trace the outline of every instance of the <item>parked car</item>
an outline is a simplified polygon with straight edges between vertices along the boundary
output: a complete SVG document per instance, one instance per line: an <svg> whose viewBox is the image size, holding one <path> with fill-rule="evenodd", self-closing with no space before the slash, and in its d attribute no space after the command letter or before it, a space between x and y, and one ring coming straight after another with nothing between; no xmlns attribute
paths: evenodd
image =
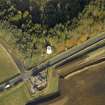
<svg viewBox="0 0 105 105"><path fill-rule="evenodd" d="M7 89L11 87L11 85L10 84L6 84L4 88Z"/></svg>

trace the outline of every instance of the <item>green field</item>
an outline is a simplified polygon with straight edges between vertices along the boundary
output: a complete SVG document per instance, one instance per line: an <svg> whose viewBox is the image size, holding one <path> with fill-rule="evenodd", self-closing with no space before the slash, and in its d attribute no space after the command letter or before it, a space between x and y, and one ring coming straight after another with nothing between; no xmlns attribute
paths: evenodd
<svg viewBox="0 0 105 105"><path fill-rule="evenodd" d="M28 92L26 86L25 88L25 84L21 83L23 84L20 84L15 87L11 88L11 89L4 92L0 94L0 105L24 105L29 101L30 97L30 96Z"/></svg>
<svg viewBox="0 0 105 105"><path fill-rule="evenodd" d="M53 69L49 69L48 72L48 83L45 93L48 94L54 93L58 91L59 89L59 80L58 75L57 77L55 73L54 75L54 69L52 68Z"/></svg>
<svg viewBox="0 0 105 105"><path fill-rule="evenodd" d="M11 78L20 73L20 72L17 66L10 55L2 45L0 43L0 82L2 82L10 78Z"/></svg>

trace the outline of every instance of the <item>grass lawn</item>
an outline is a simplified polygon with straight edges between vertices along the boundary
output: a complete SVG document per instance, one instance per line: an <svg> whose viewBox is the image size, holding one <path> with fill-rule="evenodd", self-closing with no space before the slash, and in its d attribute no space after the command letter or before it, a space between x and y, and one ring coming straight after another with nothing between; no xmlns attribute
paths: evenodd
<svg viewBox="0 0 105 105"><path fill-rule="evenodd" d="M0 43L0 82L2 82L18 74L19 72L20 74L20 72L17 66L14 62L11 56L10 55L2 45Z"/></svg>
<svg viewBox="0 0 105 105"><path fill-rule="evenodd" d="M55 76L54 71L53 69L50 70L49 68L48 73L48 83L47 87L45 91L46 94L53 93L57 91L58 91L59 87L59 77Z"/></svg>
<svg viewBox="0 0 105 105"><path fill-rule="evenodd" d="M29 101L30 97L30 94L29 96L26 86L25 88L25 84L22 83L12 88L11 89L4 92L0 94L0 105L24 105Z"/></svg>

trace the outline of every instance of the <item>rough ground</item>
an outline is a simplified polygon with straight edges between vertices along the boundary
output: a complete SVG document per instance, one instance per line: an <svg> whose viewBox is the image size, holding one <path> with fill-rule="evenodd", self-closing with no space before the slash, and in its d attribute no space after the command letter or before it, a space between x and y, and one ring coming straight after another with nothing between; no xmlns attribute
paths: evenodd
<svg viewBox="0 0 105 105"><path fill-rule="evenodd" d="M69 78L66 80L62 79L60 84L61 92L61 96L49 102L44 104L43 102L43 105L104 105L105 103L105 62L98 64L94 66L88 67L90 68L84 68L88 70L86 71L74 76L75 77ZM42 105L41 103L40 105Z"/></svg>
<svg viewBox="0 0 105 105"><path fill-rule="evenodd" d="M105 61L102 61L96 64L92 65L91 65L87 67L85 67L79 70L82 70L83 72L78 73L75 75L69 77L65 79L61 79L60 82L60 84L61 96L60 96L55 99L45 103L41 103L40 105L104 105L105 103ZM103 57L103 53L101 57L101 55L95 56L93 58ZM90 60L92 57L91 55ZM89 60L88 58L87 60ZM75 69L75 66L74 67Z"/></svg>

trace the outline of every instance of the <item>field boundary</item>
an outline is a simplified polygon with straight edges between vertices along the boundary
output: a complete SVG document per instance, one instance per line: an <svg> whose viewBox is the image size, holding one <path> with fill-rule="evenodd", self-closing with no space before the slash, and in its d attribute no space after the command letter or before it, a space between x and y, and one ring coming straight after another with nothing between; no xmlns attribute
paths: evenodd
<svg viewBox="0 0 105 105"><path fill-rule="evenodd" d="M68 74L68 75L63 78L66 79L67 79L74 76L79 74L88 70L88 68L93 67L94 67L103 63L105 63L105 59L104 61L98 62L94 64L90 65L78 70L78 71L73 72Z"/></svg>

